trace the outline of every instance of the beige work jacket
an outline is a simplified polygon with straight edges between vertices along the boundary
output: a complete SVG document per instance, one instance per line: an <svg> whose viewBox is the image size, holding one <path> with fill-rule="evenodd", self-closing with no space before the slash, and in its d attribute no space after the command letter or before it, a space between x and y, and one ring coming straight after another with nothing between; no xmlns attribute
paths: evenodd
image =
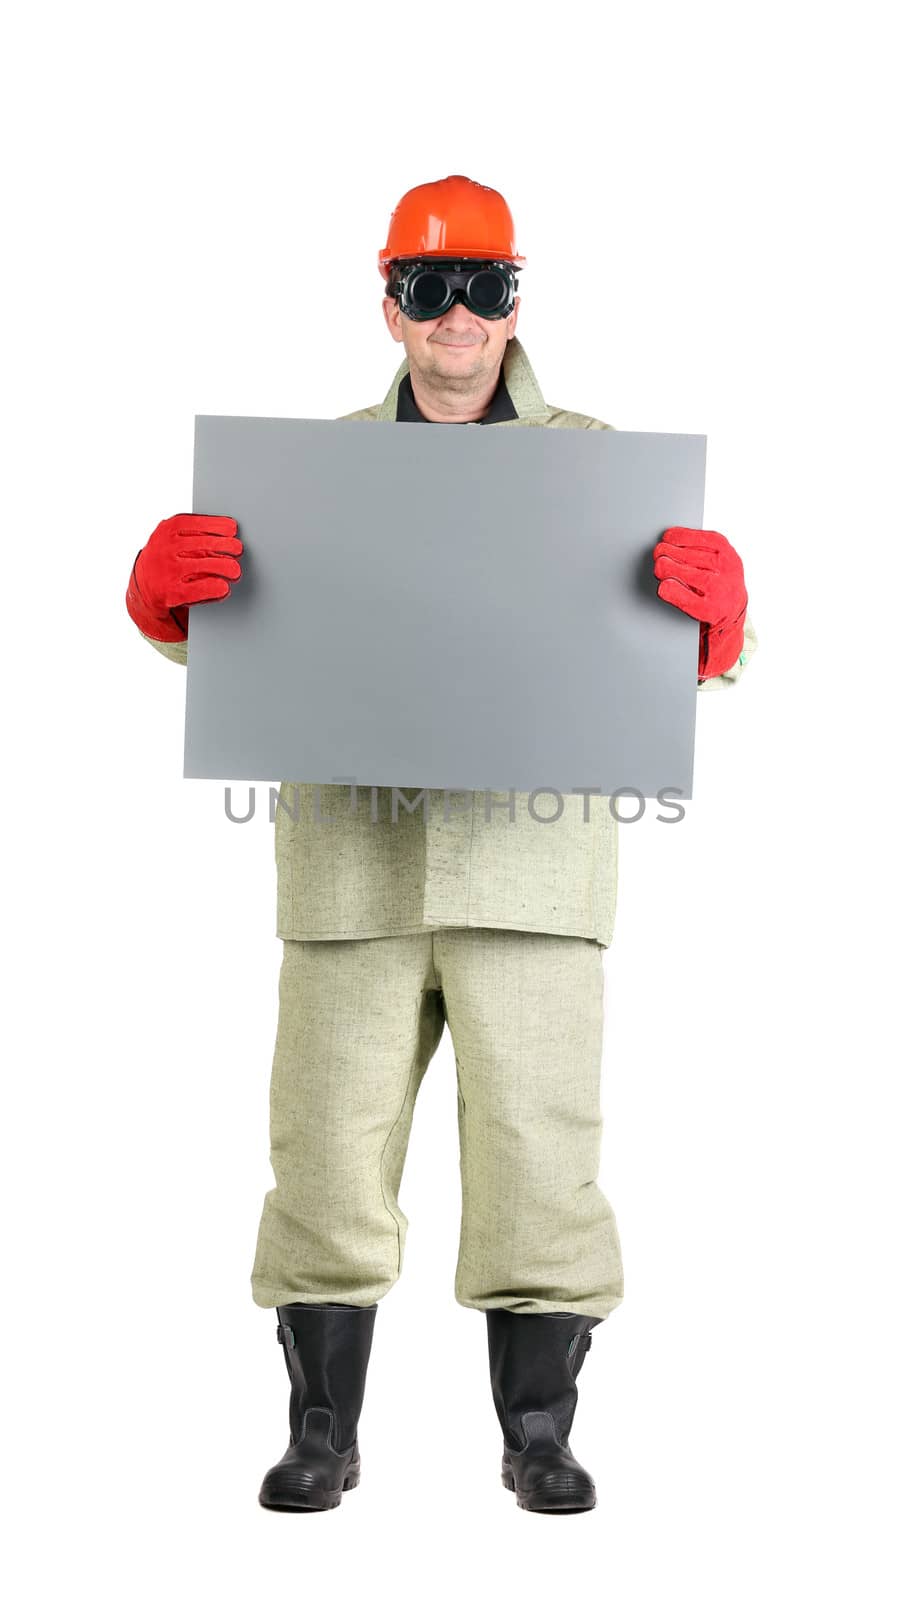
<svg viewBox="0 0 901 1600"><path fill-rule="evenodd" d="M281 786L275 813L274 840L277 877L277 935L283 939L314 940L399 935L448 926L514 928L590 938L607 947L613 936L617 889L618 827L606 797L539 793L530 798L526 792L429 792L428 816L424 791L375 789L366 786L301 784L286 780ZM503 363L504 379L517 416L493 426L606 428L597 418L546 404L523 347L515 335L508 344ZM349 413L337 420L397 421L397 390L410 365L404 358L382 403ZM739 660L722 676L698 683L699 691L735 685L758 642L748 619ZM186 665L188 644L157 642L143 635L167 659Z"/></svg>

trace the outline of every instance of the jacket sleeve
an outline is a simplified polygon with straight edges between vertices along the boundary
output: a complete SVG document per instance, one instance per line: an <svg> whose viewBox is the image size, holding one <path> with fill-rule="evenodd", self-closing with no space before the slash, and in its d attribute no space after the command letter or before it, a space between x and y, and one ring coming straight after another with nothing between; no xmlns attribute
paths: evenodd
<svg viewBox="0 0 901 1600"><path fill-rule="evenodd" d="M702 680L698 679L698 691L727 688L737 683L751 657L757 648L758 641L755 630L748 614L746 613L744 628L743 647L737 661L723 674ZM180 648L178 646L159 648Z"/></svg>
<svg viewBox="0 0 901 1600"><path fill-rule="evenodd" d="M155 640L138 629L141 636L158 651L168 659L183 666L187 666L187 640L168 642Z"/></svg>

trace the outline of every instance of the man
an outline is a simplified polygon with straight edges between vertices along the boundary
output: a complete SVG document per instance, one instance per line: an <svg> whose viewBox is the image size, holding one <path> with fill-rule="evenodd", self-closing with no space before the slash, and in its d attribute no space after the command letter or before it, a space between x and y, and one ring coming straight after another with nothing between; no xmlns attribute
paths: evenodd
<svg viewBox="0 0 901 1600"><path fill-rule="evenodd" d="M376 789L362 805L354 786L285 783L276 810L277 934L284 941L271 1095L271 1161L277 1184L265 1197L252 1276L254 1303L277 1310L277 1330L291 1381L289 1448L263 1480L259 1501L272 1509L330 1509L359 1478L358 1426L377 1305L401 1271L407 1222L398 1195L417 1090L448 1022L457 1064L462 1210L455 1298L486 1315L491 1390L503 1434L502 1481L529 1510L584 1510L596 1505L594 1481L569 1448L578 1374L597 1325L623 1300L623 1274L615 1215L598 1185L604 950L612 940L616 893L616 828L607 800L596 799L586 822L582 799L551 822L522 795L469 795L464 806L404 790L402 807ZM339 419L432 424L604 428L599 419L547 405L515 331L520 304L512 217L501 195L458 174L408 191L394 211L380 258L387 328L406 353L384 401ZM186 663L190 605L224 600L241 574L237 524L226 516L181 515L162 522L134 562L127 598L128 612L149 642L172 660ZM659 596L700 620L698 688L734 685L757 641L748 619L741 560L718 533L670 527L652 552Z"/></svg>

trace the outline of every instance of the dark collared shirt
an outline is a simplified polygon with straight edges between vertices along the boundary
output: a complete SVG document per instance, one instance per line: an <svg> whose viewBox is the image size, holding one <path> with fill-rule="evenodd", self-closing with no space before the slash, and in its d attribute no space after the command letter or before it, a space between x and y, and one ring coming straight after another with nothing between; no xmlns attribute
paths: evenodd
<svg viewBox="0 0 901 1600"><path fill-rule="evenodd" d="M489 424L516 418L517 414L501 371L489 409L485 416L475 420L481 424ZM432 421L422 415L416 403L409 373L407 371L398 388L396 421L401 422L417 422L424 423Z"/></svg>

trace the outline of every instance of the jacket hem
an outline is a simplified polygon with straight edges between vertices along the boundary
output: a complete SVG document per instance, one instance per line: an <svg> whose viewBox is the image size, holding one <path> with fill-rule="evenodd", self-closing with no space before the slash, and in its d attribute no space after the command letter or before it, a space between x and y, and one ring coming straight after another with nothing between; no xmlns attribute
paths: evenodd
<svg viewBox="0 0 901 1600"><path fill-rule="evenodd" d="M517 920L511 921L484 918L474 922L461 920L430 923L419 922L391 929L379 928L349 931L345 928L315 931L283 931L283 924L276 928L276 938L303 941L316 941L400 936L418 933L430 933L442 928L491 928L521 930L527 932L550 933L566 937L591 939L607 948L612 940L612 932L605 938L596 932L573 927L549 928L545 923L533 924Z"/></svg>

